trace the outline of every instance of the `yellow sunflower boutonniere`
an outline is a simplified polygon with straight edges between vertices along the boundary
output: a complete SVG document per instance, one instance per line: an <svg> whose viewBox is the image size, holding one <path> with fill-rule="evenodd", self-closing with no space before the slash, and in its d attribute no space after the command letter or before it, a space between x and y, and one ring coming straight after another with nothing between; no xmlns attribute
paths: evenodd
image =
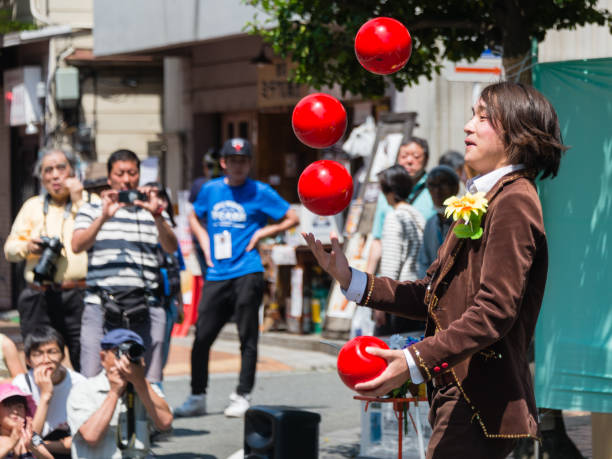
<svg viewBox="0 0 612 459"><path fill-rule="evenodd" d="M486 193L480 192L473 194L467 192L464 196L460 198L453 196L445 200L443 204L446 206L445 213L447 219L452 215L454 221L463 220L464 223L459 224L454 227L453 231L458 238L465 238L478 239L482 236L483 230L481 226L481 222L483 215L487 212L488 200L484 197Z"/></svg>

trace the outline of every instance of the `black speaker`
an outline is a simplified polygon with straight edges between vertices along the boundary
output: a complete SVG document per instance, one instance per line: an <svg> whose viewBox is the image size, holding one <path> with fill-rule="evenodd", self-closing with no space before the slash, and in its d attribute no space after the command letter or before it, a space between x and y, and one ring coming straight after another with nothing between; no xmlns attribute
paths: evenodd
<svg viewBox="0 0 612 459"><path fill-rule="evenodd" d="M282 406L252 406L245 414L244 447L244 459L316 459L318 455L318 445L320 414Z"/></svg>

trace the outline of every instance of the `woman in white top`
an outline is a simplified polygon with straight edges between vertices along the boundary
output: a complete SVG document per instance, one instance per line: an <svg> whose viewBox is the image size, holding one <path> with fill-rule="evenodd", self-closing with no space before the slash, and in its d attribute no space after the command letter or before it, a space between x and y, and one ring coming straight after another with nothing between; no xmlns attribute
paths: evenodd
<svg viewBox="0 0 612 459"><path fill-rule="evenodd" d="M417 264L418 254L422 244L425 221L421 213L406 201L412 190L413 184L411 176L402 165L394 165L382 171L378 175L381 190L392 209L385 217L381 241L382 252L379 275L402 281L417 280ZM374 311L373 316L375 323L374 335L381 336L418 330L425 330L422 322L415 321L380 311Z"/></svg>

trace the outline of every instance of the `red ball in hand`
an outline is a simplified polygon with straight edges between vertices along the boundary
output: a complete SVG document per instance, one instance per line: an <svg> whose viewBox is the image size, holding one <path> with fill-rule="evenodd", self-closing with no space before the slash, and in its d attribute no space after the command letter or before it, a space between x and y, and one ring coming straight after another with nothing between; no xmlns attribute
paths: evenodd
<svg viewBox="0 0 612 459"><path fill-rule="evenodd" d="M292 116L292 125L294 133L300 141L310 147L319 149L328 147L338 142L345 132L347 124L346 111L342 104L335 98L327 94L321 93L314 93L302 98L294 108Z"/></svg>
<svg viewBox="0 0 612 459"><path fill-rule="evenodd" d="M298 195L301 202L312 212L320 216L334 215L345 209L351 201L353 190L353 181L351 176L346 169L339 162L328 160L320 160L312 163L306 167L300 176L298 183Z"/></svg>
<svg viewBox="0 0 612 459"><path fill-rule="evenodd" d="M388 345L380 339L372 336L358 336L347 342L342 348L339 353L337 363L338 374L342 380L349 388L353 389L356 384L374 379L386 369L387 365L386 360L380 357L371 355L365 351L366 347L377 347L383 349L389 349Z"/></svg>
<svg viewBox="0 0 612 459"><path fill-rule="evenodd" d="M355 39L355 51L357 59L365 69L375 74L385 75L397 72L407 63L411 55L412 43L411 37L405 26L397 20L387 17L379 17L367 21L359 30Z"/></svg>

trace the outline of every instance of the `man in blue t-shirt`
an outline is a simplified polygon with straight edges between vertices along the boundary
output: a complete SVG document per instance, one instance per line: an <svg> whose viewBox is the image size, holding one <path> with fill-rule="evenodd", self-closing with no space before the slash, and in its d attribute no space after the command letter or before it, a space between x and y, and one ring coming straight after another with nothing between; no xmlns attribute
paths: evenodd
<svg viewBox="0 0 612 459"><path fill-rule="evenodd" d="M206 391L208 380L209 351L221 328L234 316L237 324L241 345L241 367L238 387L230 396L230 402L224 413L229 417L241 417L250 405L250 392L254 386L259 328L258 311L263 295L264 284L262 263L256 245L262 239L288 229L298 224L299 220L294 210L269 185L248 178L251 167L251 146L247 140L237 138L226 141L222 148L220 163L226 176L211 180L202 187L193 205L195 209L189 217L190 227L198 239L204 252L208 268L199 306L195 337L191 357L191 394L180 407L175 408L174 416L192 416L206 413ZM198 220L206 216L206 229ZM267 224L269 218L281 221L275 224Z"/></svg>

